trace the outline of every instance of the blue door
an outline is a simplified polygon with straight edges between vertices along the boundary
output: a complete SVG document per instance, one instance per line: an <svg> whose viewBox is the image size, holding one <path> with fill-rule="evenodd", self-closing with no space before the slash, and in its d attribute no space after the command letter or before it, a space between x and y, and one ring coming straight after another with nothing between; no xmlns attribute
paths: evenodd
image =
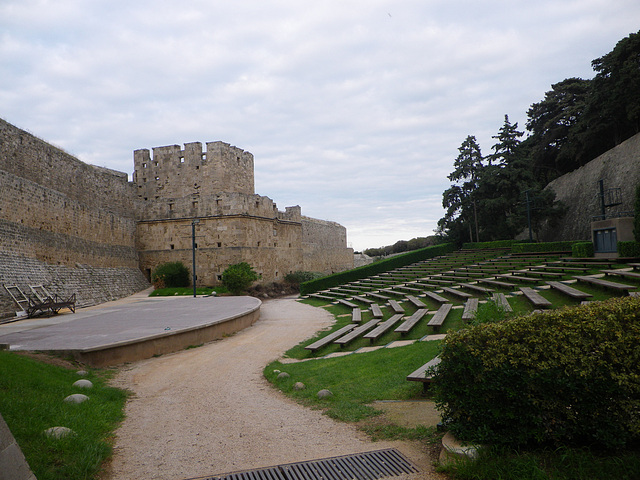
<svg viewBox="0 0 640 480"><path fill-rule="evenodd" d="M595 252L602 253L606 253L617 252L617 233L615 228L609 228L611 229L594 230L594 238Z"/></svg>

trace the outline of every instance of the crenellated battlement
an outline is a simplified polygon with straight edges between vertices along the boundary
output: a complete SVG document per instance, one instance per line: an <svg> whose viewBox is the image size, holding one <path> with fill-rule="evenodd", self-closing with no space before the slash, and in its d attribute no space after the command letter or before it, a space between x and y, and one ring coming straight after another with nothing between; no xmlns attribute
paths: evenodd
<svg viewBox="0 0 640 480"><path fill-rule="evenodd" d="M209 195L222 192L233 192L254 195L254 158L251 153L223 142L207 142L205 151L201 142L185 143L184 149L177 145L154 147L152 153L147 149L134 150L134 171L133 178L139 198L146 201L164 198L177 198L200 194Z"/></svg>

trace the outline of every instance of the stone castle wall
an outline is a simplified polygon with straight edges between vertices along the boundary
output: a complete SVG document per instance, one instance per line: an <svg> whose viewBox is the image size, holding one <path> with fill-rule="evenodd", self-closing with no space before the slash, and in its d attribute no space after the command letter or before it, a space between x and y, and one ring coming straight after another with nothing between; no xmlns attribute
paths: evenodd
<svg viewBox="0 0 640 480"><path fill-rule="evenodd" d="M606 209L606 214L614 216L623 212L634 212L635 187L640 184L640 133L605 153L578 169L562 176L550 183L546 188L552 189L556 194L556 199L564 203L567 209L565 214L557 227L543 229L540 233L540 241L583 240L591 240L591 223L593 216L600 215L599 180L604 180L605 190L611 188L620 188L622 204L618 206Z"/></svg>
<svg viewBox="0 0 640 480"><path fill-rule="evenodd" d="M16 284L28 292L28 285L44 284L54 293L66 294L77 293L80 305L89 305L131 294L148 286L138 267L138 256L135 243L137 201L133 185L128 182L126 174L85 164L23 130L0 120L0 253L0 276L4 285ZM3 310L16 309L6 291L0 287L0 318Z"/></svg>
<svg viewBox="0 0 640 480"><path fill-rule="evenodd" d="M188 266L192 264L191 222L196 219L196 272L199 285L216 285L229 265L244 261L250 263L265 281L277 281L293 271L306 270L329 273L353 267L353 251L346 246L346 230L339 224L302 217L299 205L280 211L271 199L254 193L254 155L223 142L208 142L205 151L199 142L153 148L153 155L146 149L134 151L134 182L128 182L127 174L85 164L63 151L0 119L0 274L5 284L18 285L26 292L29 285L44 285L60 295L77 294L79 305L89 305L131 294L146 287L152 271L161 263L180 260ZM0 319L13 303L2 288L0 294Z"/></svg>

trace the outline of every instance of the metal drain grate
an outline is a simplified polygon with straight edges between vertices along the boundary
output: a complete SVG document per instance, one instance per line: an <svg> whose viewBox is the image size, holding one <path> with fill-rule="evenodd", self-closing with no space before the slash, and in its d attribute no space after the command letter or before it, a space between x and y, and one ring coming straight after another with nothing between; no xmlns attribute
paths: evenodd
<svg viewBox="0 0 640 480"><path fill-rule="evenodd" d="M376 451L304 462L295 463L210 477L201 480L370 480L419 472L417 468L396 449L385 449Z"/></svg>

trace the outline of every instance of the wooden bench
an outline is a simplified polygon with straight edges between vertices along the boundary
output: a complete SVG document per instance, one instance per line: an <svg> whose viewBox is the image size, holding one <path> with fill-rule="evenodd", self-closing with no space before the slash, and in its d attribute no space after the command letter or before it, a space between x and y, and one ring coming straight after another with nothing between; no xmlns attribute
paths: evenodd
<svg viewBox="0 0 640 480"><path fill-rule="evenodd" d="M590 269L586 267L568 266L551 266L547 265L545 266L537 266L531 267L537 270L548 271L555 271L576 272L584 272Z"/></svg>
<svg viewBox="0 0 640 480"><path fill-rule="evenodd" d="M374 329L364 335L363 338L368 338L372 343L394 326L394 325L404 317L402 313L391 316L388 320L378 324Z"/></svg>
<svg viewBox="0 0 640 480"><path fill-rule="evenodd" d="M441 362L440 356L436 356L436 357L420 367L416 370L408 375L406 378L407 381L414 381L423 383L423 392L427 392L429 384L433 381L433 377L427 372L433 367L437 367Z"/></svg>
<svg viewBox="0 0 640 480"><path fill-rule="evenodd" d="M640 270L640 263L629 263L626 265L631 266L634 270Z"/></svg>
<svg viewBox="0 0 640 480"><path fill-rule="evenodd" d="M352 313L352 322L355 323L361 323L362 319L362 312L360 308L356 307L357 308L353 308Z"/></svg>
<svg viewBox="0 0 640 480"><path fill-rule="evenodd" d="M631 290L635 290L637 287L635 286L623 284L606 280L599 278L580 276L574 276L575 279L583 283L587 283L593 285L597 287L601 287L609 290L613 290L619 292L624 292L626 293Z"/></svg>
<svg viewBox="0 0 640 480"><path fill-rule="evenodd" d="M606 273L604 274L606 275L620 276L633 279L640 279L640 273L633 272L629 271L613 270L602 270L602 273Z"/></svg>
<svg viewBox="0 0 640 480"><path fill-rule="evenodd" d="M464 308L462 316L462 321L468 321L472 320L475 316L478 308L479 302L479 298L469 298L466 302Z"/></svg>
<svg viewBox="0 0 640 480"><path fill-rule="evenodd" d="M399 292L391 289L386 289L380 289L381 292L384 292L391 295L397 296L404 297L405 294L403 292Z"/></svg>
<svg viewBox="0 0 640 480"><path fill-rule="evenodd" d="M448 303L449 304L443 304L428 322L427 326L431 326L436 333L444 322L452 307L452 304Z"/></svg>
<svg viewBox="0 0 640 480"><path fill-rule="evenodd" d="M385 301L390 299L390 297L378 293L372 292L368 292L367 295L377 299L377 300L381 300Z"/></svg>
<svg viewBox="0 0 640 480"><path fill-rule="evenodd" d="M427 309L419 309L412 315L408 318L398 327L393 331L402 334L408 333L427 313Z"/></svg>
<svg viewBox="0 0 640 480"><path fill-rule="evenodd" d="M505 278L511 280L520 282L525 283L535 283L540 281L540 279L536 278L526 277L518 274L523 272L520 272L514 271L512 274L507 274L495 275L498 277Z"/></svg>
<svg viewBox="0 0 640 480"><path fill-rule="evenodd" d="M505 312L511 312L513 311L506 297L503 293L494 293L492 297L493 301L495 302L498 307L504 309Z"/></svg>
<svg viewBox="0 0 640 480"><path fill-rule="evenodd" d="M325 300L333 302L336 299L333 297L331 297L327 295L318 294L316 293L311 293L313 294L309 294L309 297Z"/></svg>
<svg viewBox="0 0 640 480"><path fill-rule="evenodd" d="M313 352L331 343L336 339L344 335L358 326L355 324L349 324L336 331L329 334L317 341L305 347L304 348Z"/></svg>
<svg viewBox="0 0 640 480"><path fill-rule="evenodd" d="M341 337L333 341L342 347L372 329L378 324L380 320L376 318L370 321L363 325L358 326L345 335Z"/></svg>
<svg viewBox="0 0 640 480"><path fill-rule="evenodd" d="M381 310L380 306L377 304L372 304L370 307L372 313L374 318L379 319L383 317L383 313Z"/></svg>
<svg viewBox="0 0 640 480"><path fill-rule="evenodd" d="M572 298L580 300L592 297L590 293L583 292L563 283L555 281L547 281L546 283L551 286L551 288L555 289L568 296Z"/></svg>
<svg viewBox="0 0 640 480"><path fill-rule="evenodd" d="M393 287L399 290L408 291L408 292L421 293L422 291L422 289L414 288L415 287L410 287L403 285L399 285L395 287Z"/></svg>
<svg viewBox="0 0 640 480"><path fill-rule="evenodd" d="M459 286L466 289L478 292L478 293L485 294L485 295L493 292L494 290L478 285L466 283L460 283Z"/></svg>
<svg viewBox="0 0 640 480"><path fill-rule="evenodd" d="M455 283L454 281L450 280L445 280L445 279L429 277L428 280L429 282L436 283L440 285L451 285Z"/></svg>
<svg viewBox="0 0 640 480"><path fill-rule="evenodd" d="M529 275L537 276L542 277L563 277L564 275L563 273L542 271L534 269L531 267L527 273Z"/></svg>
<svg viewBox="0 0 640 480"><path fill-rule="evenodd" d="M357 305L345 299L339 298L341 299L337 299L337 302L353 309L354 308L359 308Z"/></svg>
<svg viewBox="0 0 640 480"><path fill-rule="evenodd" d="M429 291L425 291L424 294L428 297L437 302L442 304L445 303L449 302L449 300L434 292Z"/></svg>
<svg viewBox="0 0 640 480"><path fill-rule="evenodd" d="M372 300L361 296L353 296L352 299L353 300L370 305L375 303L376 302Z"/></svg>
<svg viewBox="0 0 640 480"><path fill-rule="evenodd" d="M487 284L493 286L506 289L510 289L515 287L516 285L512 283L506 282L500 280L486 279L478 279L479 284L480 283Z"/></svg>
<svg viewBox="0 0 640 480"><path fill-rule="evenodd" d="M412 303L416 308L421 309L427 308L427 305L422 302L421 300L414 296L408 294L407 298L411 304Z"/></svg>
<svg viewBox="0 0 640 480"><path fill-rule="evenodd" d="M522 291L523 295L537 308L551 308L552 304L551 302L540 295L537 291L530 287L520 287L520 291Z"/></svg>
<svg viewBox="0 0 640 480"><path fill-rule="evenodd" d="M396 300L390 299L389 302L388 302L391 308L395 313L400 314L400 313L404 314L404 309Z"/></svg>
<svg viewBox="0 0 640 480"><path fill-rule="evenodd" d="M467 293L450 287L441 287L444 293L445 292L458 297L467 300L465 299L471 298L474 296L472 295Z"/></svg>

